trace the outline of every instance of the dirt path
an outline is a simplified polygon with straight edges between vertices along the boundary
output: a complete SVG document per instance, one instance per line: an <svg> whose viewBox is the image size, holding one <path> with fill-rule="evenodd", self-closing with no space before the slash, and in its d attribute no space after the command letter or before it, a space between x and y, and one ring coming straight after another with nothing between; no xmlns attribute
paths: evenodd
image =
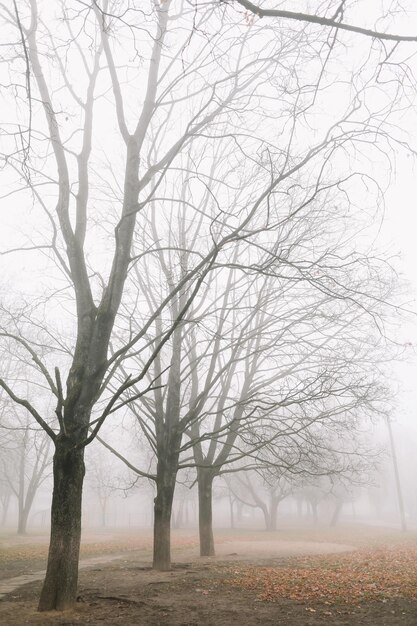
<svg viewBox="0 0 417 626"><path fill-rule="evenodd" d="M42 580L46 574L46 570L39 570L33 573L25 574L4 580L0 580L0 600L10 593L29 583L36 582ZM79 565L79 569L83 569L100 564L106 564L123 557L123 555L120 554L112 556L108 555L81 560Z"/></svg>
<svg viewBox="0 0 417 626"><path fill-rule="evenodd" d="M414 599L399 597L343 604L324 603L310 599L294 600L278 595L274 601L262 601L256 589L238 587L232 582L253 566L254 575L266 567L288 570L298 557L310 555L314 558L331 554L340 554L355 551L360 544L350 545L346 541L348 535L323 536L311 535L318 540L309 540L304 531L297 538L284 531L265 541L265 535L250 533L238 537L223 535L217 546L217 557L198 558L198 549L190 536L182 534L173 550L174 568L168 572L156 572L151 569L151 555L148 548L133 548L130 541L128 552L120 544L118 553L83 559L79 579L79 597L75 610L63 613L36 613L36 607L44 572L39 570L4 580L0 585L0 624L11 626L231 626L240 622L247 626L383 626L417 626L417 603ZM359 555L360 550L351 554Z"/></svg>
<svg viewBox="0 0 417 626"><path fill-rule="evenodd" d="M271 560L286 558L293 556L344 552L356 549L352 546L332 543L298 542L276 542L259 541L255 542L243 541L226 541L217 547L217 556L204 559L200 559L200 563L233 559L233 561L240 560L254 561L254 558L261 560L267 558ZM42 580L45 574L45 570L39 570L35 572L24 574L0 581L0 599L26 584ZM100 564L107 564L119 559L126 559L126 553L122 553L114 555L107 555L80 560L80 570ZM176 560L179 564L195 558L195 550L183 550ZM151 564L150 557L144 559L141 554L145 567Z"/></svg>

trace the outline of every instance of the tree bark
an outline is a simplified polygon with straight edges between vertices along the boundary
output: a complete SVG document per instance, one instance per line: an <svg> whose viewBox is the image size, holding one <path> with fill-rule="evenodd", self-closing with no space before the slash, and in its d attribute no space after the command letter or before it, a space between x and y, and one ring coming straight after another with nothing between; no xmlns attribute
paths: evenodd
<svg viewBox="0 0 417 626"><path fill-rule="evenodd" d="M167 571L171 569L171 524L172 506L176 482L176 477L178 469L178 455L173 455L177 458L170 458L162 455L158 461L156 483L157 492L154 502L154 523L153 546L153 568L162 571Z"/></svg>
<svg viewBox="0 0 417 626"><path fill-rule="evenodd" d="M212 488L214 477L213 472L206 468L199 468L197 473L198 479L199 522L200 556L215 556L214 541L212 521Z"/></svg>
<svg viewBox="0 0 417 626"><path fill-rule="evenodd" d="M76 601L78 574L78 565L81 534L81 512L83 480L85 471L84 462L84 450L75 448L74 443L70 441L68 437L59 437L55 443L56 447L53 462L54 485L51 514L51 533L46 576L41 593L39 605L39 611L54 610L64 610L72 607Z"/></svg>

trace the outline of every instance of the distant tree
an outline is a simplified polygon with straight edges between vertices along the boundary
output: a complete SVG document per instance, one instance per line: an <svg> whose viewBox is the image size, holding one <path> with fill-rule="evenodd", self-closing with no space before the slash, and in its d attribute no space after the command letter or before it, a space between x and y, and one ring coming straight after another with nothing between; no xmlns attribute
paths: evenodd
<svg viewBox="0 0 417 626"><path fill-rule="evenodd" d="M35 497L40 487L51 475L51 467L50 440L43 430L33 426L27 416L15 419L12 424L2 420L0 424L0 435L2 440L0 460L0 474L3 485L3 515L7 515L7 510L12 493L16 498L18 503L18 519L17 532L22 535L26 534L29 517Z"/></svg>
<svg viewBox="0 0 417 626"><path fill-rule="evenodd" d="M262 471L251 470L246 472L244 471L231 476L228 481L229 487L232 493L236 499L247 506L260 509L264 517L266 531L273 531L277 530L277 516L279 504L285 499L292 494L295 487L291 480L286 478L285 474L280 476L275 471L275 476L264 476Z"/></svg>
<svg viewBox="0 0 417 626"><path fill-rule="evenodd" d="M402 532L406 532L407 528L403 495L403 491L401 483L399 468L398 463L396 447L392 427L391 420L389 416L387 416L386 421L388 433L389 445L390 452L393 466L397 498L400 517L401 527Z"/></svg>
<svg viewBox="0 0 417 626"><path fill-rule="evenodd" d="M88 470L86 474L86 486L89 492L93 494L97 499L99 505L100 515L100 524L104 529L107 525L108 509L109 500L113 496L121 496L123 487L123 478L120 474L119 467L114 457L96 445L90 452L87 458L86 465Z"/></svg>
<svg viewBox="0 0 417 626"><path fill-rule="evenodd" d="M12 495L12 491L8 482L6 478L3 475L0 479L0 493L1 515L1 520L0 524L3 528L6 525L9 508L10 503Z"/></svg>

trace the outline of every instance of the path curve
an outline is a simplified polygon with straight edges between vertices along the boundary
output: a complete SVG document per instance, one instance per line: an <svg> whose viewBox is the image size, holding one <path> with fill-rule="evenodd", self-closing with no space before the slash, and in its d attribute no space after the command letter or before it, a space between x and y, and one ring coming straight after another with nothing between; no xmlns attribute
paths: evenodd
<svg viewBox="0 0 417 626"><path fill-rule="evenodd" d="M197 560L201 563L215 561L240 561L269 560L301 556L319 555L352 551L356 549L353 545L324 542L300 541L227 541L219 543L216 547L216 557L197 557L195 549L183 551L179 554L174 552L172 561L181 563L190 560ZM22 575L0 581L0 601L8 594L29 583L43 580L47 570L39 570L33 573ZM81 560L78 568L82 569L101 564L106 564L119 559L126 559L126 552L120 554L99 556ZM141 561L150 562L150 557L143 559L143 555Z"/></svg>
<svg viewBox="0 0 417 626"><path fill-rule="evenodd" d="M39 570L30 574L25 574L0 581L0 600L4 598L8 594L14 591L24 585L29 583L38 581L43 579L46 573L46 570ZM82 569L99 564L107 563L124 557L126 554L118 554L113 556L109 555L89 558L87 559L82 559L79 564L79 569Z"/></svg>

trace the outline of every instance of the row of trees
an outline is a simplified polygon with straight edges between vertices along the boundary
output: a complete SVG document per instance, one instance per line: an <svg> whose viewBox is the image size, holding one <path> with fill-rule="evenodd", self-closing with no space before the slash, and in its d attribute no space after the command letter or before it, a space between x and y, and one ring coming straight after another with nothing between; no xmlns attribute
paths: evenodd
<svg viewBox="0 0 417 626"><path fill-rule="evenodd" d="M241 10L260 12L247 2L194 5L164 0L145 11L140 2L62 2L56 8L38 0L15 0L12 7L0 2L0 13L10 38L9 89L3 96L13 114L3 135L5 199L18 192L24 215L29 202L33 213L7 252L25 251L34 260L14 287L21 301L5 292L1 318L3 347L27 364L24 379L2 366L0 386L12 401L26 410L54 444L51 534L47 571L39 606L41 610L70 608L76 600L85 449L98 435L118 453L120 419L132 418L151 450L148 468L123 455L132 470L156 483L154 566L170 567L169 529L177 471L191 466L197 468L202 554L212 554L211 501L212 483L221 473L273 464L288 471L319 475L353 469L354 449L363 419L379 414L386 394L379 375L385 336L380 331L387 301L394 297L392 272L364 235L381 196L380 171L395 139L391 123L409 96L405 63L408 52L397 45L402 38L345 26L343 1L331 18L316 19L305 14L286 14L265 25ZM357 54L350 54L346 30L365 34ZM384 100L374 95L384 83ZM10 104L28 99L18 110Z"/></svg>
<svg viewBox="0 0 417 626"><path fill-rule="evenodd" d="M258 469L244 469L222 475L213 489L213 510L221 527L258 523L259 513L263 516L265 530L272 531L277 530L282 508L285 516L291 511L294 518L296 502L296 517L317 524L319 519L319 507L323 510L328 523L336 525L343 504L356 501L361 492L365 492L371 473L369 464L367 475L354 476L347 471L317 476L303 473L293 474L277 468L275 464L269 466L265 464ZM133 479L111 453L96 448L91 451L86 460L86 480L83 502L83 515L86 526L95 528L132 527L147 527L154 522L153 503L155 492L153 481ZM20 478L21 456L16 447L14 459L10 457L6 446L4 464L1 469L0 496L0 527L10 529L11 523L20 535L45 529L47 522L48 492L52 466L52 457L46 465L46 476L36 486L33 477L40 471L37 456L42 454L42 450L31 449L31 453L25 456L25 468L24 482ZM175 529L194 527L198 520L197 476L194 469L178 475L172 510L171 527ZM370 481L377 497L381 466L379 462ZM374 496L372 491L369 501L362 499L369 516L373 514ZM24 506L19 506L22 499L19 489L25 490Z"/></svg>
<svg viewBox="0 0 417 626"><path fill-rule="evenodd" d="M227 516L233 529L236 521L242 525L242 512L258 511L262 514L266 530L276 530L282 502L286 503L284 513L289 511L288 501L297 503L297 517L301 519L306 513L311 522L318 523L320 509L331 526L337 523L343 504L356 502L360 495L368 493L368 499L362 497L359 504L362 515L383 517L381 506L384 498L389 501L395 485L388 486L396 476L391 463L387 466L390 444L377 436L381 441L378 456L374 446L373 454L356 452L355 463L341 465L341 455L334 456L332 465L327 459L326 471L319 474L311 468L308 472L305 464L298 463L290 468L281 464L277 465L277 456L263 454L262 464L253 462L250 468L241 463L227 472L223 470L212 494L217 510L217 524L227 524ZM20 428L13 423L2 438L2 463L0 475L0 526L10 525L10 520L17 521L17 534L26 534L28 522L31 529L45 527L48 485L51 473L52 458L46 455L48 440L38 429ZM155 520L151 506L155 493L154 481L136 477L110 452L97 446L90 451L87 460L87 479L84 509L89 525L105 527L111 525L147 526ZM179 473L175 490L171 519L172 528L194 525L199 516L195 485L198 484L196 468L188 468ZM138 437L135 443L137 456L146 457L147 453ZM407 509L414 500L407 492ZM201 533L201 550L203 554L205 533ZM137 495L132 500L126 501L127 497ZM321 463L323 470L325 466L322 456Z"/></svg>
<svg viewBox="0 0 417 626"><path fill-rule="evenodd" d="M177 471L196 466L199 495L200 543L202 556L214 554L211 505L213 481L221 474L264 465L301 474L329 474L353 472L365 452L358 443L358 431L363 431L365 419L379 411L387 395L374 372L367 367L371 361L377 367L379 357L378 350L384 342L376 338L366 320L366 315L349 302L339 300L289 276L255 276L242 282L239 272L234 266L206 285L201 297L194 300L193 315L188 315L149 372L149 385L157 380L161 383L154 391L127 405L142 434L141 441L150 444L150 457L156 459L150 472L149 466L138 467L134 455L119 455L137 474L155 481L156 487L155 511L154 566L163 569L170 568L169 529ZM161 265L171 279L169 268L182 267L181 263L164 259ZM100 438L111 450L111 433ZM145 363L141 354L136 360L139 372ZM155 335L160 336L162 321L155 323ZM145 280L141 279L144 293L156 292L146 288ZM139 395L139 389L132 388L132 398ZM176 309L167 321L171 324L177 313ZM163 276L158 275L158 284L164 286ZM149 269L145 276L156 274ZM121 374L128 375L124 365Z"/></svg>

